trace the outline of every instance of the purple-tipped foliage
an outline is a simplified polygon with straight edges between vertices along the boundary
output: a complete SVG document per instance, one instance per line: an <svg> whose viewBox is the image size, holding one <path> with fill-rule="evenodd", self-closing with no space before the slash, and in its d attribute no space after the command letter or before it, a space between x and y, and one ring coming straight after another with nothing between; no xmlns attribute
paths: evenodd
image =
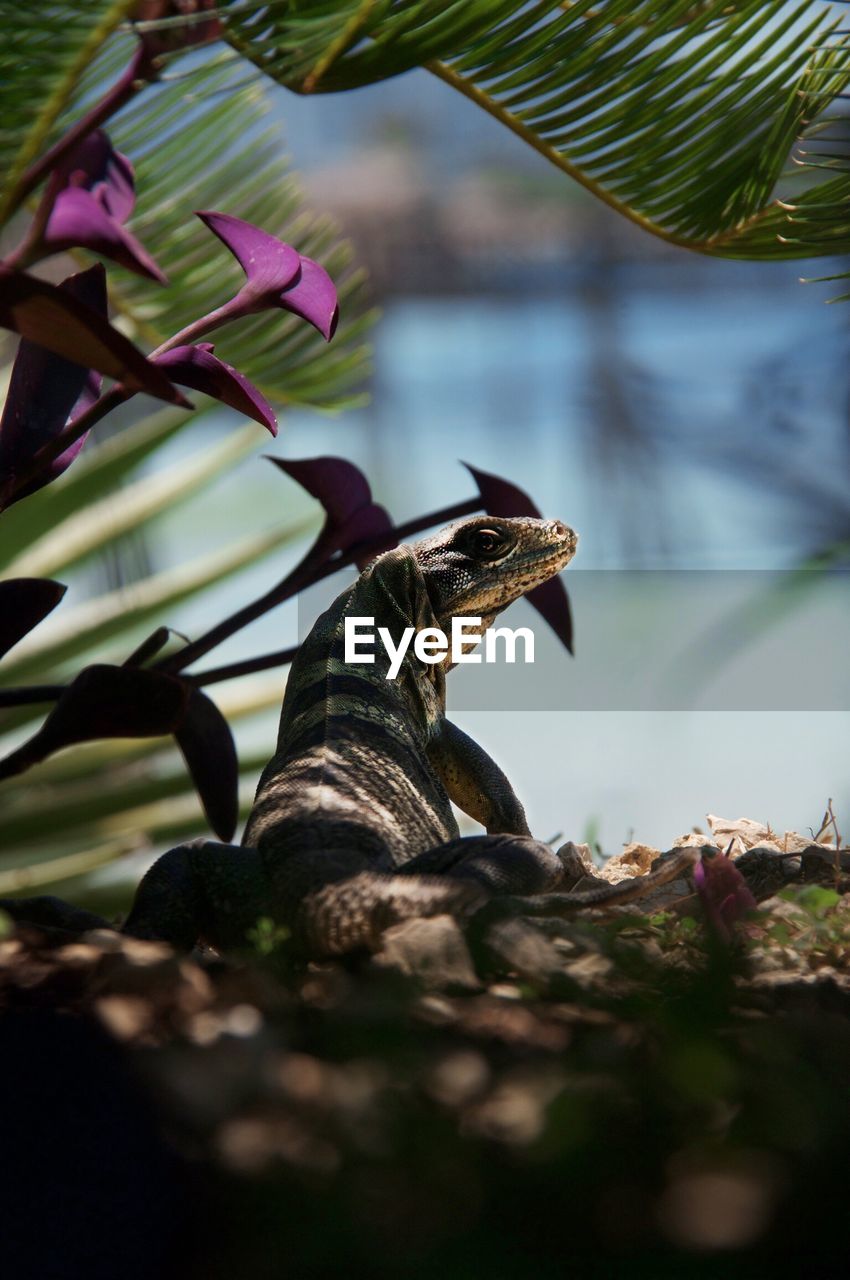
<svg viewBox="0 0 850 1280"><path fill-rule="evenodd" d="M308 558L319 563L337 552L346 552L359 544L383 540L387 548L394 545L392 520L384 508L373 502L370 486L365 476L355 465L343 459L329 456L291 461L277 458L269 459L304 488L321 503L326 515L325 524ZM373 557L374 551L369 551L356 560L360 568Z"/></svg>
<svg viewBox="0 0 850 1280"><path fill-rule="evenodd" d="M0 488L29 464L38 450L94 403L100 392L102 374L50 352L43 346L24 339L19 346L0 423ZM102 265L98 264L88 270L67 278L58 288L105 318L107 309L105 274ZM87 437L87 432L47 466L42 474L15 492L11 501L19 500L61 475L81 451Z"/></svg>
<svg viewBox="0 0 850 1280"><path fill-rule="evenodd" d="M477 485L484 508L488 514L504 517L515 517L526 516L541 519L541 513L526 493L517 486L497 476L484 472L464 463ZM570 653L573 653L573 625L569 598L560 576L549 579L528 593L526 598L552 629Z"/></svg>
<svg viewBox="0 0 850 1280"><path fill-rule="evenodd" d="M127 157L114 150L106 133L98 129L87 136L63 158L52 174L43 198L50 210L41 239L42 246L52 253L82 246L158 283L166 283L166 277L141 244L123 225L131 214L135 203L134 170Z"/></svg>
<svg viewBox="0 0 850 1280"><path fill-rule="evenodd" d="M694 868L694 879L701 902L710 926L723 941L729 942L738 921L757 908L757 903L744 878L729 856L719 853L712 855L704 854Z"/></svg>
<svg viewBox="0 0 850 1280"><path fill-rule="evenodd" d="M67 189L85 189L94 197L107 214L123 224L129 219L135 206L135 171L128 158L114 149L106 132L101 129L95 129L84 137L73 149L65 154L54 168L52 180L60 191Z"/></svg>
<svg viewBox="0 0 850 1280"><path fill-rule="evenodd" d="M114 378L130 392L144 391L165 401L187 407L187 401L161 370L116 329L95 309L80 301L61 287L0 264L0 325L68 360Z"/></svg>
<svg viewBox="0 0 850 1280"><path fill-rule="evenodd" d="M23 578L0 581L0 658L4 655L50 613L63 597L67 589L65 585L48 579Z"/></svg>
<svg viewBox="0 0 850 1280"><path fill-rule="evenodd" d="M232 734L219 710L205 694L182 679L157 670L128 665L118 666L99 664L84 669L65 690L37 733L0 763L0 779L12 777L67 746L95 739L175 735L213 830L221 838L228 841L234 833L238 814L238 764ZM36 586L62 589L58 584L44 583Z"/></svg>
<svg viewBox="0 0 850 1280"><path fill-rule="evenodd" d="M85 668L65 690L37 733L20 747L0 762L0 779L16 775L64 747L89 740L107 738L156 736L173 732L181 722L189 699L189 688L184 682L157 671L99 664Z"/></svg>
<svg viewBox="0 0 850 1280"><path fill-rule="evenodd" d="M338 300L335 286L325 270L311 259L300 254L292 247L252 224L228 214L199 210L198 215L236 257L246 274L246 283L236 296L215 314L215 326L245 315L272 308L284 309L302 317L315 327L328 342L333 337L338 321Z"/></svg>
<svg viewBox="0 0 850 1280"><path fill-rule="evenodd" d="M270 457L271 461L304 488L320 502L325 511L328 523L333 527L343 526L356 511L373 503L369 482L358 467L344 459L331 456L314 458L293 460Z"/></svg>
<svg viewBox="0 0 850 1280"><path fill-rule="evenodd" d="M232 734L223 715L207 695L196 688L191 691L183 719L175 731L176 738L213 831L221 840L230 841L235 831L238 818L238 759Z"/></svg>
<svg viewBox="0 0 850 1280"><path fill-rule="evenodd" d="M214 355L214 346L208 342L172 348L153 358L154 362L164 369L174 382L201 392L237 410L266 427L274 437L277 433L277 420L272 408L257 388L237 370Z"/></svg>

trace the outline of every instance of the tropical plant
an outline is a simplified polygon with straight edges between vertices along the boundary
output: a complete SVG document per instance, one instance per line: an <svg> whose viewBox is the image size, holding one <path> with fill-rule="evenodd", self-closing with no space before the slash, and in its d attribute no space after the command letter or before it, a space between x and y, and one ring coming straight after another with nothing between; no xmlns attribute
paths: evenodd
<svg viewBox="0 0 850 1280"><path fill-rule="evenodd" d="M847 204L850 187L850 162L844 153L813 155L808 144L842 127L841 97L850 76L850 52L840 10L813 0L673 0L661 6L653 0L416 0L397 2L248 0L229 11L225 37L244 56L288 89L305 94L355 89L421 66L482 108L551 163L627 219L669 243L706 254L774 260L845 252L850 245ZM796 143L806 143L803 186L791 201L777 199L777 189Z"/></svg>

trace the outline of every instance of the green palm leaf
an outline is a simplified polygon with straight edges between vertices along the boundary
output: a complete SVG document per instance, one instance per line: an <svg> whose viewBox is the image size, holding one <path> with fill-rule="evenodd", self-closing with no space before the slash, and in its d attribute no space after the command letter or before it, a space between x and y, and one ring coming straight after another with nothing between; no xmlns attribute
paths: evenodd
<svg viewBox="0 0 850 1280"><path fill-rule="evenodd" d="M0 819L0 847L8 851L0 877L4 893L31 892L38 886L84 875L134 849L208 833L206 817L171 739L143 739L90 743L48 759L18 781L16 787L4 796L5 804ZM238 682L238 686L218 689L215 699L230 723L236 725L279 706L283 690L279 672ZM244 818L250 806L258 774L266 762L268 752L240 754L240 812Z"/></svg>
<svg viewBox="0 0 850 1280"><path fill-rule="evenodd" d="M135 0L78 0L73 4L23 5L2 0L0 7L0 28L3 37L0 58L0 173L3 185L0 191L0 226L14 209L19 199L19 182L22 174L56 136L58 121L78 89L82 78L102 47L135 6Z"/></svg>
<svg viewBox="0 0 850 1280"><path fill-rule="evenodd" d="M309 215L288 169L281 130L266 123L270 86L231 52L214 46L171 61L160 82L146 88L108 124L114 141L136 165L139 206L132 227L153 250L169 276L169 288L161 289L117 269L110 269L110 297L126 328L141 345L155 346L184 324L216 306L241 284L240 268L192 214L197 208L221 209L261 225L325 265L339 288L342 321L329 348L298 319L283 312L267 313L223 332L218 339L219 354L260 385L270 401L335 410L363 402L362 388L370 357L364 337L375 315L364 306L363 274L351 268L351 251L331 219ZM3 22L4 46L0 68L0 226L21 200L20 178L29 164L95 101L126 67L136 46L136 37L121 28L135 0L87 0L83 3L19 7Z"/></svg>
<svg viewBox="0 0 850 1280"><path fill-rule="evenodd" d="M836 251L836 241L826 235L778 239L787 228L787 212L773 197L793 143L850 80L850 51L833 18L812 0L793 5L784 0L693 1L617 0L452 0L407 0L357 4L349 0L305 5L274 0L238 6L230 17L229 39L261 69L297 92L333 92L358 87L422 65L499 120L562 171L633 222L666 241L709 254L772 258ZM831 190L817 183L805 196L806 205L818 204Z"/></svg>

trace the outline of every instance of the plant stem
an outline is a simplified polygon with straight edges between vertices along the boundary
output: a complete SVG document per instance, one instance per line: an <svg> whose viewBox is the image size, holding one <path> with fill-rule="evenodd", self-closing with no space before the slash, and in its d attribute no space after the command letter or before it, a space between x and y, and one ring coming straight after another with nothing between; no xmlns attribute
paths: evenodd
<svg viewBox="0 0 850 1280"><path fill-rule="evenodd" d="M192 343L209 332L233 320L248 314L243 307L234 307L235 299L190 323L177 333L167 339L148 355L147 359L152 360L175 347Z"/></svg>
<svg viewBox="0 0 850 1280"><path fill-rule="evenodd" d="M6 689L0 689L0 708L6 708L38 703L56 702L68 686L62 685L44 685L42 686L29 686Z"/></svg>
<svg viewBox="0 0 850 1280"><path fill-rule="evenodd" d="M22 176L15 192L14 208L18 207L26 197L76 144L112 116L154 79L157 72L157 60L151 56L144 44L140 43L127 68L106 94L51 147L32 164Z"/></svg>
<svg viewBox="0 0 850 1280"><path fill-rule="evenodd" d="M388 549L411 534L473 513L481 508L481 500L477 496L425 516L417 517L397 526L382 537L358 544L323 562L318 559L314 547L290 574L268 592L228 617L196 640L154 665L155 669L177 674L236 632L303 589L325 579L343 568ZM301 646L295 645L288 648L183 677L192 684L200 687L290 663ZM0 708L57 700L65 690L64 684L0 689ZM162 638L161 629L144 644L158 643ZM144 650L137 650L133 657L137 659Z"/></svg>
<svg viewBox="0 0 850 1280"><path fill-rule="evenodd" d="M382 537L358 544L323 562L317 559L315 546L292 571L269 591L235 612L187 646L157 663L157 668L173 674L183 670L241 629L304 589L330 576L338 570L387 550L410 534L457 519L481 508L481 499L476 497L423 517L418 517L394 528ZM195 679L206 682L203 673ZM217 679L229 678L219 675Z"/></svg>
<svg viewBox="0 0 850 1280"><path fill-rule="evenodd" d="M50 441L41 447L33 456L26 468L14 476L0 506L7 506L11 498L32 481L41 477L49 465L107 414L134 394L118 384L105 393L78 417L69 423Z"/></svg>
<svg viewBox="0 0 850 1280"><path fill-rule="evenodd" d="M280 666L286 665L292 661L299 651L300 645L296 644L285 649L262 655L185 677L190 683L202 687Z"/></svg>

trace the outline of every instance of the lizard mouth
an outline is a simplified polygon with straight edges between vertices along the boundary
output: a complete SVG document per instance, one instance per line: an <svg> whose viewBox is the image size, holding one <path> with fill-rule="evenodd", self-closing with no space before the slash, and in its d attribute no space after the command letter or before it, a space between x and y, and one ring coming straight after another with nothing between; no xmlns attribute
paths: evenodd
<svg viewBox="0 0 850 1280"><path fill-rule="evenodd" d="M575 531L561 521L551 520L544 527L543 532L547 537L546 542L519 558L510 568L507 576L516 580L523 579L528 581L529 587L541 583L557 573L567 565L575 554L578 542L578 536Z"/></svg>

